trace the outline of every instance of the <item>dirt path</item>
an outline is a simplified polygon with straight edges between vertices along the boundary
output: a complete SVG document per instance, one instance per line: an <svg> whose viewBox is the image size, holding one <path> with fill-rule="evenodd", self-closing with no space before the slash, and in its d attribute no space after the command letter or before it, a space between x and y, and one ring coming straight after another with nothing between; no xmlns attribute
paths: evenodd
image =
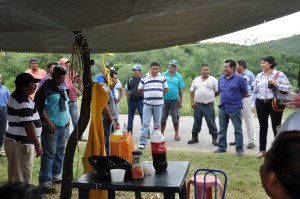
<svg viewBox="0 0 300 199"><path fill-rule="evenodd" d="M209 135L207 126L205 121L203 118L203 123L201 132L199 134L199 143L190 145L187 144L187 142L191 137L191 132L193 124L193 117L189 116L185 116L180 118L180 133L181 141L174 141L174 131L170 116L168 119L166 128L165 133L167 148L171 149L175 148L185 150L196 150L208 152L214 153L212 152L217 148L211 144L211 136ZM136 149L139 144L140 133L141 131L140 119L137 114L134 121L133 138ZM247 141L247 137L248 136L244 136L244 145L245 154L254 154L258 152L258 140L259 126L257 118L255 119L256 131L256 137L255 142L256 148L252 149L247 149L246 147L248 143ZM234 141L233 127L230 122L228 130L227 143ZM270 126L271 122L269 121L268 143L267 147L269 147L272 142L274 138L273 133ZM124 123L127 123L127 115L120 115L119 119L122 129ZM235 151L235 146L228 146L227 151L234 153ZM244 135L246 134L246 128L243 124L243 129ZM88 134L88 130L85 131L85 137ZM218 127L218 117L216 121ZM149 148L149 142L147 146ZM152 129L152 122L151 127Z"/></svg>

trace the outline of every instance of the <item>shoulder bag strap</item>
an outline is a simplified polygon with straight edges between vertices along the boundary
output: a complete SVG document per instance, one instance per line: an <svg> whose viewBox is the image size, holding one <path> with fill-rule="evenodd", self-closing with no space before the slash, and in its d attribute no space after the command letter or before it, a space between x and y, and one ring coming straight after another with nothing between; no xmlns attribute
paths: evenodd
<svg viewBox="0 0 300 199"><path fill-rule="evenodd" d="M278 71L275 75L273 79L276 80L278 78L280 71Z"/></svg>

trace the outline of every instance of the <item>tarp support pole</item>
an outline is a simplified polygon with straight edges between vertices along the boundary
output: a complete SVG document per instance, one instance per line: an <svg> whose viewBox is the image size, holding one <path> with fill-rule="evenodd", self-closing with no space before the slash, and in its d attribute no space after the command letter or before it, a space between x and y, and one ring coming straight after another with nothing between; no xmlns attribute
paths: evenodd
<svg viewBox="0 0 300 199"><path fill-rule="evenodd" d="M80 112L80 116L76 127L71 134L67 143L64 160L62 178L62 183L61 190L60 199L70 199L72 194L71 183L73 179L73 164L74 156L78 140L84 132L89 122L90 118L90 108L91 98L92 78L90 60L90 51L89 46L86 39L81 31L73 31L74 35L75 35L75 39L82 53L81 58L84 67L83 72L83 91L81 108ZM78 133L78 138L77 135L77 131Z"/></svg>

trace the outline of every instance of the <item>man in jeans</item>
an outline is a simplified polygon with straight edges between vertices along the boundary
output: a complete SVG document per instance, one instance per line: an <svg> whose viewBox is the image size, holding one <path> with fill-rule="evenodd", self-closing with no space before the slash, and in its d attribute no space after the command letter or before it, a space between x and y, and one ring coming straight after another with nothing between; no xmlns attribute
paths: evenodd
<svg viewBox="0 0 300 199"><path fill-rule="evenodd" d="M248 95L248 91L247 84L246 80L241 76L235 73L236 62L230 59L225 61L223 69L223 75L219 79L218 84L220 96L219 109L219 147L213 152L218 153L222 153L226 152L227 146L227 131L228 127L229 119L231 120L234 128L235 134L236 149L236 153L238 156L242 156L244 152L243 145L243 136L241 116L241 110L243 106L242 99Z"/></svg>
<svg viewBox="0 0 300 199"><path fill-rule="evenodd" d="M218 94L218 80L210 75L210 67L206 64L202 64L200 68L200 76L195 78L192 83L190 90L190 94L191 106L194 111L194 120L192 132L192 139L188 141L188 145L189 144L199 143L198 135L201 130L202 122L203 115L205 119L209 130L209 132L212 137L212 144L218 147L218 131L215 122L215 111L214 104L215 98Z"/></svg>
<svg viewBox="0 0 300 199"><path fill-rule="evenodd" d="M184 83L184 81L181 75L177 72L176 72L178 65L178 64L177 60L173 59L169 62L169 66L167 71L162 73L162 75L166 78L168 85L168 91L164 96L164 102L162 115L161 124L161 131L163 135L166 126L166 122L170 111L171 114L173 125L175 132L174 139L175 141L179 141L181 140L179 134L179 116L180 118L179 109L183 107L182 106Z"/></svg>
<svg viewBox="0 0 300 199"><path fill-rule="evenodd" d="M52 79L48 79L40 88L36 93L35 102L42 119L42 128L41 141L44 152L41 157L41 162L39 176L39 184L45 193L56 193L57 191L55 188L51 187L52 183L61 183L61 172L64 159L65 143L65 131L69 124L69 119L68 98L65 87L63 85L67 72L65 68L59 65L53 69Z"/></svg>
<svg viewBox="0 0 300 199"><path fill-rule="evenodd" d="M135 112L136 108L138 112L141 120L141 124L142 124L143 112L143 100L144 98L142 94L138 92L138 86L140 82L141 78L141 66L139 65L134 65L132 69L133 72L133 76L129 79L128 80L125 85L125 93L128 104L128 122L127 131L133 133L133 124Z"/></svg>
<svg viewBox="0 0 300 199"><path fill-rule="evenodd" d="M0 71L0 158L2 155L2 151L1 151L3 144L3 137L6 131L7 121L7 102L10 95L10 93L6 86L5 87L2 83L3 80L3 76Z"/></svg>
<svg viewBox="0 0 300 199"><path fill-rule="evenodd" d="M150 65L150 70L147 74L143 75L139 84L138 88L140 93L144 93L143 119L142 126L139 149L144 149L147 143L147 137L148 131L150 124L151 118L153 115L154 128L160 128L161 117L162 113L162 106L164 102L163 98L163 94L165 94L168 90L168 85L165 77L159 73L160 67L160 63L153 61Z"/></svg>

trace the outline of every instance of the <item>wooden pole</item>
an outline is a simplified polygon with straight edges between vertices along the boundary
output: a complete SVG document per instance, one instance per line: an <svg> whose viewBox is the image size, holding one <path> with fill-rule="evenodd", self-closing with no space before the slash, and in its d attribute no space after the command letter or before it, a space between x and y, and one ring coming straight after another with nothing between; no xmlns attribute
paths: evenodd
<svg viewBox="0 0 300 199"><path fill-rule="evenodd" d="M70 136L66 146L64 162L63 167L62 184L61 188L60 199L70 199L72 194L71 183L73 179L73 164L74 156L78 140L77 139L81 137L85 130L89 122L90 118L91 91L92 89L92 79L90 61L90 50L86 39L81 31L73 31L74 35L75 35L75 39L82 53L82 57L81 58L83 62L84 69L83 70L83 91L81 108L79 120L77 125ZM78 132L78 138L77 135L77 130Z"/></svg>

